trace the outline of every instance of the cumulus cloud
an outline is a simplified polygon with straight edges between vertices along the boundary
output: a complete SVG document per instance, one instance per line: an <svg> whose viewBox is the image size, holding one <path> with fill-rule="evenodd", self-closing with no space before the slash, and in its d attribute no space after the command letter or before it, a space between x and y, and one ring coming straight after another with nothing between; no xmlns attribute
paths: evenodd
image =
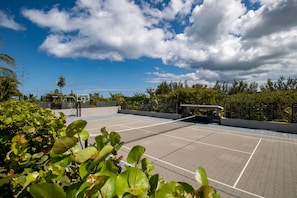
<svg viewBox="0 0 297 198"><path fill-rule="evenodd" d="M21 24L17 23L14 19L14 16L10 15L7 13L1 10L0 11L0 26L14 30L18 31L25 30L25 26L24 28Z"/></svg>
<svg viewBox="0 0 297 198"><path fill-rule="evenodd" d="M148 80L149 83L154 83L159 84L164 81L169 82L167 83L174 82L179 82L184 83L186 82L188 86L191 86L195 84L199 84L208 85L209 87L213 86L216 80L214 79L219 79L221 75L217 72L200 68L195 70L196 71L188 73L182 74L176 74L164 71L161 71L160 68L155 68L156 71L147 73L150 77Z"/></svg>
<svg viewBox="0 0 297 198"><path fill-rule="evenodd" d="M297 72L296 64L297 46L297 0L246 0L245 4L238 0L173 0L169 1L149 0L145 1L115 0L77 0L75 6L70 9L63 9L56 6L48 10L26 9L22 10L23 15L37 25L44 28L48 28L49 34L39 48L57 57L82 57L94 59L109 59L115 61L122 61L126 59L137 59L141 57L158 58L162 59L163 63L183 68L193 69L193 72L177 76L156 71L151 73L155 80L162 79L181 79L195 82L199 81L208 83L214 80L242 79L251 80L255 79L260 80L272 76L285 73L289 75ZM258 5L252 7L247 5Z"/></svg>

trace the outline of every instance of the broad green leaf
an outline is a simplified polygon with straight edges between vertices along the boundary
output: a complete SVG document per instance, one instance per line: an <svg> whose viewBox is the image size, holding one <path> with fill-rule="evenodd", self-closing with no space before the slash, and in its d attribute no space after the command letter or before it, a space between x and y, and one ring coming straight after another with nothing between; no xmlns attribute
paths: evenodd
<svg viewBox="0 0 297 198"><path fill-rule="evenodd" d="M104 146L102 150L100 150L98 155L88 168L88 170L91 170L96 166L109 155L112 153L113 149L114 148L110 145L105 145L107 146Z"/></svg>
<svg viewBox="0 0 297 198"><path fill-rule="evenodd" d="M89 182L89 189L85 192L88 197L90 197L96 193L98 193L98 192L105 184L107 180L108 182L109 176L103 175L95 175L95 177L94 178L90 178L91 182L90 180L90 183L88 179L90 177L92 177L92 175L88 175L90 176L87 178L87 182Z"/></svg>
<svg viewBox="0 0 297 198"><path fill-rule="evenodd" d="M29 191L33 198L66 198L66 194L61 186L51 183L44 183L40 184L32 184L34 185L30 186Z"/></svg>
<svg viewBox="0 0 297 198"><path fill-rule="evenodd" d="M127 158L127 162L131 164L139 164L139 163L141 159L143 154L144 154L145 150L145 148L143 146L137 145L133 147L129 153Z"/></svg>
<svg viewBox="0 0 297 198"><path fill-rule="evenodd" d="M81 132L85 127L87 125L87 121L83 120L76 120L74 121L67 126L66 130L66 134L68 137L72 137L76 134Z"/></svg>
<svg viewBox="0 0 297 198"><path fill-rule="evenodd" d="M108 130L107 132L106 127L102 127L104 128L101 128L101 132L103 137L108 138Z"/></svg>
<svg viewBox="0 0 297 198"><path fill-rule="evenodd" d="M62 137L55 142L53 147L53 151L57 154L61 154L65 152L69 149L76 145L78 140L78 139L74 137L70 137L64 136L66 137Z"/></svg>
<svg viewBox="0 0 297 198"><path fill-rule="evenodd" d="M40 153L36 153L32 155L32 159L35 159L40 158L45 155L44 154L43 152L38 152Z"/></svg>
<svg viewBox="0 0 297 198"><path fill-rule="evenodd" d="M89 187L89 186L88 182L83 182L80 186L76 192L76 193L75 197L79 197L79 194Z"/></svg>
<svg viewBox="0 0 297 198"><path fill-rule="evenodd" d="M118 175L117 179L116 188L116 193L118 196L122 196L126 192L131 194L135 196L142 195L143 193L147 193L147 192L149 188L149 181L145 174L140 169L133 167L129 167L128 169L119 175Z"/></svg>
<svg viewBox="0 0 297 198"><path fill-rule="evenodd" d="M31 183L35 181L36 181L36 179L39 175L39 173L35 171L36 172L30 173L29 172L27 176L26 177L26 181L23 186L24 187L26 187Z"/></svg>
<svg viewBox="0 0 297 198"><path fill-rule="evenodd" d="M189 184L184 182L177 182L180 184L184 187L184 189L187 193L191 193L194 192L195 189Z"/></svg>
<svg viewBox="0 0 297 198"><path fill-rule="evenodd" d="M153 163L147 158L145 158L141 160L142 169L145 174L149 177L152 175L153 175L154 171L154 163Z"/></svg>
<svg viewBox="0 0 297 198"><path fill-rule="evenodd" d="M78 190L81 184L82 183L75 183L71 185L67 188L66 193L66 197L69 198L78 198L77 194L77 190Z"/></svg>
<svg viewBox="0 0 297 198"><path fill-rule="evenodd" d="M206 174L206 170L205 172L204 168L200 167L198 167L196 171L195 177L197 182L202 186L208 186L208 179Z"/></svg>
<svg viewBox="0 0 297 198"><path fill-rule="evenodd" d="M97 151L98 150L94 147L88 147L76 153L74 153L75 158L74 159L76 162L81 163L82 163L87 160L91 158Z"/></svg>
<svg viewBox="0 0 297 198"><path fill-rule="evenodd" d="M157 188L159 180L159 176L160 175L156 174L152 176L151 177L149 181L150 186L150 190L153 192L155 192L155 191Z"/></svg>
<svg viewBox="0 0 297 198"><path fill-rule="evenodd" d="M74 136L77 137L79 136L81 141L85 141L88 140L89 136L89 132L87 130L83 130L77 135Z"/></svg>
<svg viewBox="0 0 297 198"><path fill-rule="evenodd" d="M71 164L72 160L72 156L71 155L67 155L65 156L64 156L60 158L58 159L60 160L52 160L52 161L56 166L60 166L64 168L65 168Z"/></svg>
<svg viewBox="0 0 297 198"><path fill-rule="evenodd" d="M89 172L87 169L87 167L88 167L90 163L89 162L85 162L81 164L79 168L79 174L81 178L83 178L90 173Z"/></svg>
<svg viewBox="0 0 297 198"><path fill-rule="evenodd" d="M115 132L111 132L109 136L110 136L110 143L112 146L116 146L115 145L120 143L121 139L121 138L119 134Z"/></svg>
<svg viewBox="0 0 297 198"><path fill-rule="evenodd" d="M101 192L104 198L105 197L115 197L116 193L116 185L117 175L115 173L108 171L105 171L101 172L101 174L109 176L109 178L104 185L101 190Z"/></svg>
<svg viewBox="0 0 297 198"><path fill-rule="evenodd" d="M96 136L95 138L96 144L98 149L101 150L106 144L107 146L108 140L106 137L101 136Z"/></svg>
<svg viewBox="0 0 297 198"><path fill-rule="evenodd" d="M183 195L184 190L182 185L174 181L172 181L165 184L160 188L158 189L156 193L156 197L161 197L172 198L181 197L182 193Z"/></svg>

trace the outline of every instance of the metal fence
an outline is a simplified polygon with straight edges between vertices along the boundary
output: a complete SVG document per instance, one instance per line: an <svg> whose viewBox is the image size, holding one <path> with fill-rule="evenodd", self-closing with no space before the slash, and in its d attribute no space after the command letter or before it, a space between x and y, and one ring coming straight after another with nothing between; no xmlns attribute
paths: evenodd
<svg viewBox="0 0 297 198"><path fill-rule="evenodd" d="M276 121L289 122L296 123L297 121L297 103L243 103L227 103L223 106L225 107L224 112L224 116L228 118L245 119L249 120L270 121Z"/></svg>
<svg viewBox="0 0 297 198"><path fill-rule="evenodd" d="M130 110L147 111L151 111L167 113L177 113L177 108L178 110L177 103L173 102L167 102L155 100L147 100L145 101L127 101L121 105L121 108L126 110Z"/></svg>

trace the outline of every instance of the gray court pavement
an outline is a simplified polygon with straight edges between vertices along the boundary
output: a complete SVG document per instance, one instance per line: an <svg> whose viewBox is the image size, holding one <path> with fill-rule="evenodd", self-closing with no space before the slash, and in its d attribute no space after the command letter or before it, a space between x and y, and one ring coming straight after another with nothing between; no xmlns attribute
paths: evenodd
<svg viewBox="0 0 297 198"><path fill-rule="evenodd" d="M155 164L155 172L168 181L172 180L189 182L194 187L199 187L194 178L194 174L197 167L201 166L206 169L211 185L215 187L223 197L293 197L297 197L297 135L280 133L271 131L221 126L213 124L204 124L192 123L170 130L166 128L160 133L163 127L167 127L171 120L123 114L110 114L106 115L100 115L84 116L80 118L69 117L68 122L77 119L84 119L88 121L87 129L91 134L92 138L97 135L102 127L106 127L108 131L118 131L126 143L123 147L120 153L125 158L130 149L135 145L143 145L146 149L145 156L151 159ZM167 123L167 125L162 125L162 123Z"/></svg>

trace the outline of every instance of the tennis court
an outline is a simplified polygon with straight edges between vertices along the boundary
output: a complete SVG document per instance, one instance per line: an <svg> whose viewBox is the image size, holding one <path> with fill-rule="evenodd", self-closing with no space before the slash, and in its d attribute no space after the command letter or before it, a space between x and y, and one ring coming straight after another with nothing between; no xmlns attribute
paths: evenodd
<svg viewBox="0 0 297 198"><path fill-rule="evenodd" d="M223 126L212 124L204 124L141 116L122 114L113 114L115 115L85 116L78 119L84 119L88 121L87 129L93 138L100 133L100 128L106 127L108 131L114 131L119 132L122 137L125 144L122 148L120 153L125 158L130 149L135 145L143 145L146 149L145 156L151 159L155 165L155 172L168 181L172 180L188 182L194 187L198 187L196 183L194 175L198 166L202 166L206 169L211 185L217 189L222 197L297 197L297 135L280 133L270 131L247 129ZM68 118L71 120L79 118Z"/></svg>

